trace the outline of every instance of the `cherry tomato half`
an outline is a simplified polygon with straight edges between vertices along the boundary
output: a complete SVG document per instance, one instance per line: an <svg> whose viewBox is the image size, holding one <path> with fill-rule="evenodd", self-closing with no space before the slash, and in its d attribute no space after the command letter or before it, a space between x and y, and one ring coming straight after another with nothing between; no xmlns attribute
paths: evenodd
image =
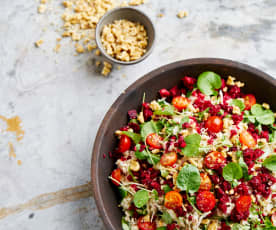
<svg viewBox="0 0 276 230"><path fill-rule="evenodd" d="M120 181L119 182L121 181L121 171L118 167L117 169L113 170L111 176L113 179L117 180L115 181L113 180L112 179L113 184L117 185L115 186L119 186L119 185L116 181Z"/></svg>
<svg viewBox="0 0 276 230"><path fill-rule="evenodd" d="M200 190L204 191L203 190L209 191L210 189L211 191L212 183L209 177L206 173L200 173L200 177L201 181L199 189Z"/></svg>
<svg viewBox="0 0 276 230"><path fill-rule="evenodd" d="M241 132L239 138L240 142L245 145L249 148L252 148L256 146L256 141L252 135L247 131L246 132L245 130Z"/></svg>
<svg viewBox="0 0 276 230"><path fill-rule="evenodd" d="M222 153L220 152L214 151L210 153L205 156L204 161L205 166L210 169L218 169L222 167L226 164L226 160Z"/></svg>
<svg viewBox="0 0 276 230"><path fill-rule="evenodd" d="M164 166L172 166L175 162L176 164L177 158L177 153L175 152L172 152L168 153L164 153L161 158L160 161L160 163Z"/></svg>
<svg viewBox="0 0 276 230"><path fill-rule="evenodd" d="M171 209L173 209L177 207L181 207L183 202L183 199L180 193L176 191L170 191L166 193L165 198L164 204L166 208Z"/></svg>
<svg viewBox="0 0 276 230"><path fill-rule="evenodd" d="M156 225L155 222L145 221L144 220L143 216L142 218L141 216L138 220L138 226L139 230L154 230L156 229Z"/></svg>
<svg viewBox="0 0 276 230"><path fill-rule="evenodd" d="M207 212L212 210L215 206L216 205L216 201L215 197L213 193L209 191L203 191L199 192L196 198L196 204L199 210L203 212Z"/></svg>
<svg viewBox="0 0 276 230"><path fill-rule="evenodd" d="M247 212L250 208L251 204L252 199L251 201L251 196L247 195L242 195L244 196L240 196L236 201L236 210L241 213Z"/></svg>
<svg viewBox="0 0 276 230"><path fill-rule="evenodd" d="M208 117L205 123L205 128L206 128L211 132L217 133L221 131L223 128L223 122L221 117L217 116L212 116Z"/></svg>
<svg viewBox="0 0 276 230"><path fill-rule="evenodd" d="M246 110L250 110L253 105L256 104L256 99L254 95L252 94L248 94L244 96L245 111Z"/></svg>
<svg viewBox="0 0 276 230"><path fill-rule="evenodd" d="M155 133L152 133L148 135L146 139L146 143L153 148L157 149L161 149L162 147L161 140L162 142L162 137Z"/></svg>
<svg viewBox="0 0 276 230"><path fill-rule="evenodd" d="M131 140L128 136L124 135L121 135L119 142L118 149L118 151L122 153L130 149L131 145Z"/></svg>
<svg viewBox="0 0 276 230"><path fill-rule="evenodd" d="M182 96L177 96L172 99L172 103L175 108L179 110L183 110L184 109L188 106L189 102L189 101L186 97Z"/></svg>

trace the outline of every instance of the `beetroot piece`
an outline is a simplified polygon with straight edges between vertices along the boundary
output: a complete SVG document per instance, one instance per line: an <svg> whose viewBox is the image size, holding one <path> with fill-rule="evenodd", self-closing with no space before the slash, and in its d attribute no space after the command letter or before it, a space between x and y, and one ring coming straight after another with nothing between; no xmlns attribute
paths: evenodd
<svg viewBox="0 0 276 230"><path fill-rule="evenodd" d="M190 90L191 90L193 89L195 84L197 80L195 78L186 76L183 78L182 77L182 81L184 85L184 86Z"/></svg>
<svg viewBox="0 0 276 230"><path fill-rule="evenodd" d="M241 97L241 92L239 87L235 85L233 86L231 86L229 92L229 96L232 98L236 98Z"/></svg>
<svg viewBox="0 0 276 230"><path fill-rule="evenodd" d="M170 93L172 97L179 96L180 95L180 91L178 87L176 86L175 86L169 90Z"/></svg>
<svg viewBox="0 0 276 230"><path fill-rule="evenodd" d="M169 97L170 96L170 92L166 89L164 88L160 90L159 89L159 93L161 97Z"/></svg>
<svg viewBox="0 0 276 230"><path fill-rule="evenodd" d="M129 110L128 113L129 118L132 119L136 119L137 117L137 111L135 110Z"/></svg>

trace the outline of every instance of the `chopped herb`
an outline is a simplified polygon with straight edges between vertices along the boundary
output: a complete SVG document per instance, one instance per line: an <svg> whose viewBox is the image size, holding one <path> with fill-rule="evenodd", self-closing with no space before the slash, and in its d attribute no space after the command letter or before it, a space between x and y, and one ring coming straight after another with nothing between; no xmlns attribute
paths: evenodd
<svg viewBox="0 0 276 230"><path fill-rule="evenodd" d="M161 218L162 218L163 221L167 224L171 224L172 222L172 218L168 212L166 211L164 211Z"/></svg>

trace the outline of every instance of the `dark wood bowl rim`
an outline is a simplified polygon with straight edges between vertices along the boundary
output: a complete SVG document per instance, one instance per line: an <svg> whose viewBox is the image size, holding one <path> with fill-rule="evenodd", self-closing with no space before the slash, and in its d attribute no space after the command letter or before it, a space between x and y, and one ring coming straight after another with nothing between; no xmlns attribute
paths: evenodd
<svg viewBox="0 0 276 230"><path fill-rule="evenodd" d="M206 64L211 64L224 67L230 67L246 71L253 74L258 76L263 79L267 81L271 84L276 87L276 80L269 75L251 66L234 61L226 59L214 58L193 58L195 59L190 59L179 61L169 64L160 67L150 72L137 80L128 87L116 100L109 109L103 119L97 133L92 153L91 169L91 173L92 187L95 201L101 217L107 229L111 229L115 230L115 227L114 227L110 217L112 214L104 207L103 202L103 197L101 196L99 184L100 184L99 177L99 171L97 162L103 158L99 150L102 142L104 132L107 128L108 121L113 115L121 105L121 102L133 91L140 86L145 82L157 76L161 73L169 71L173 69L178 68L182 66L197 65Z"/></svg>

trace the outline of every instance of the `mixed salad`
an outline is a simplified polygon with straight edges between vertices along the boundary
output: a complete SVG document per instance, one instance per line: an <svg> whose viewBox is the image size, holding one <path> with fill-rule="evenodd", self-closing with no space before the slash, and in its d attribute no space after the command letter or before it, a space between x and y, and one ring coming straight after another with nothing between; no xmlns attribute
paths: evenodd
<svg viewBox="0 0 276 230"><path fill-rule="evenodd" d="M145 94L142 103L141 111L132 110L128 111L129 122L114 133L118 138L118 147L112 152L108 154L116 160L116 167L112 172L109 178L117 188L121 198L120 206L123 211L122 226L123 230L143 230L206 229L211 230L262 229L271 230L276 228L276 132L275 115L270 109L268 103L258 104L253 94L245 94L240 90L245 84L230 76L225 80L215 73L209 71L201 73L197 78L186 76L181 80L181 84L170 89L163 89L159 90L160 98L149 102L145 102Z"/></svg>

